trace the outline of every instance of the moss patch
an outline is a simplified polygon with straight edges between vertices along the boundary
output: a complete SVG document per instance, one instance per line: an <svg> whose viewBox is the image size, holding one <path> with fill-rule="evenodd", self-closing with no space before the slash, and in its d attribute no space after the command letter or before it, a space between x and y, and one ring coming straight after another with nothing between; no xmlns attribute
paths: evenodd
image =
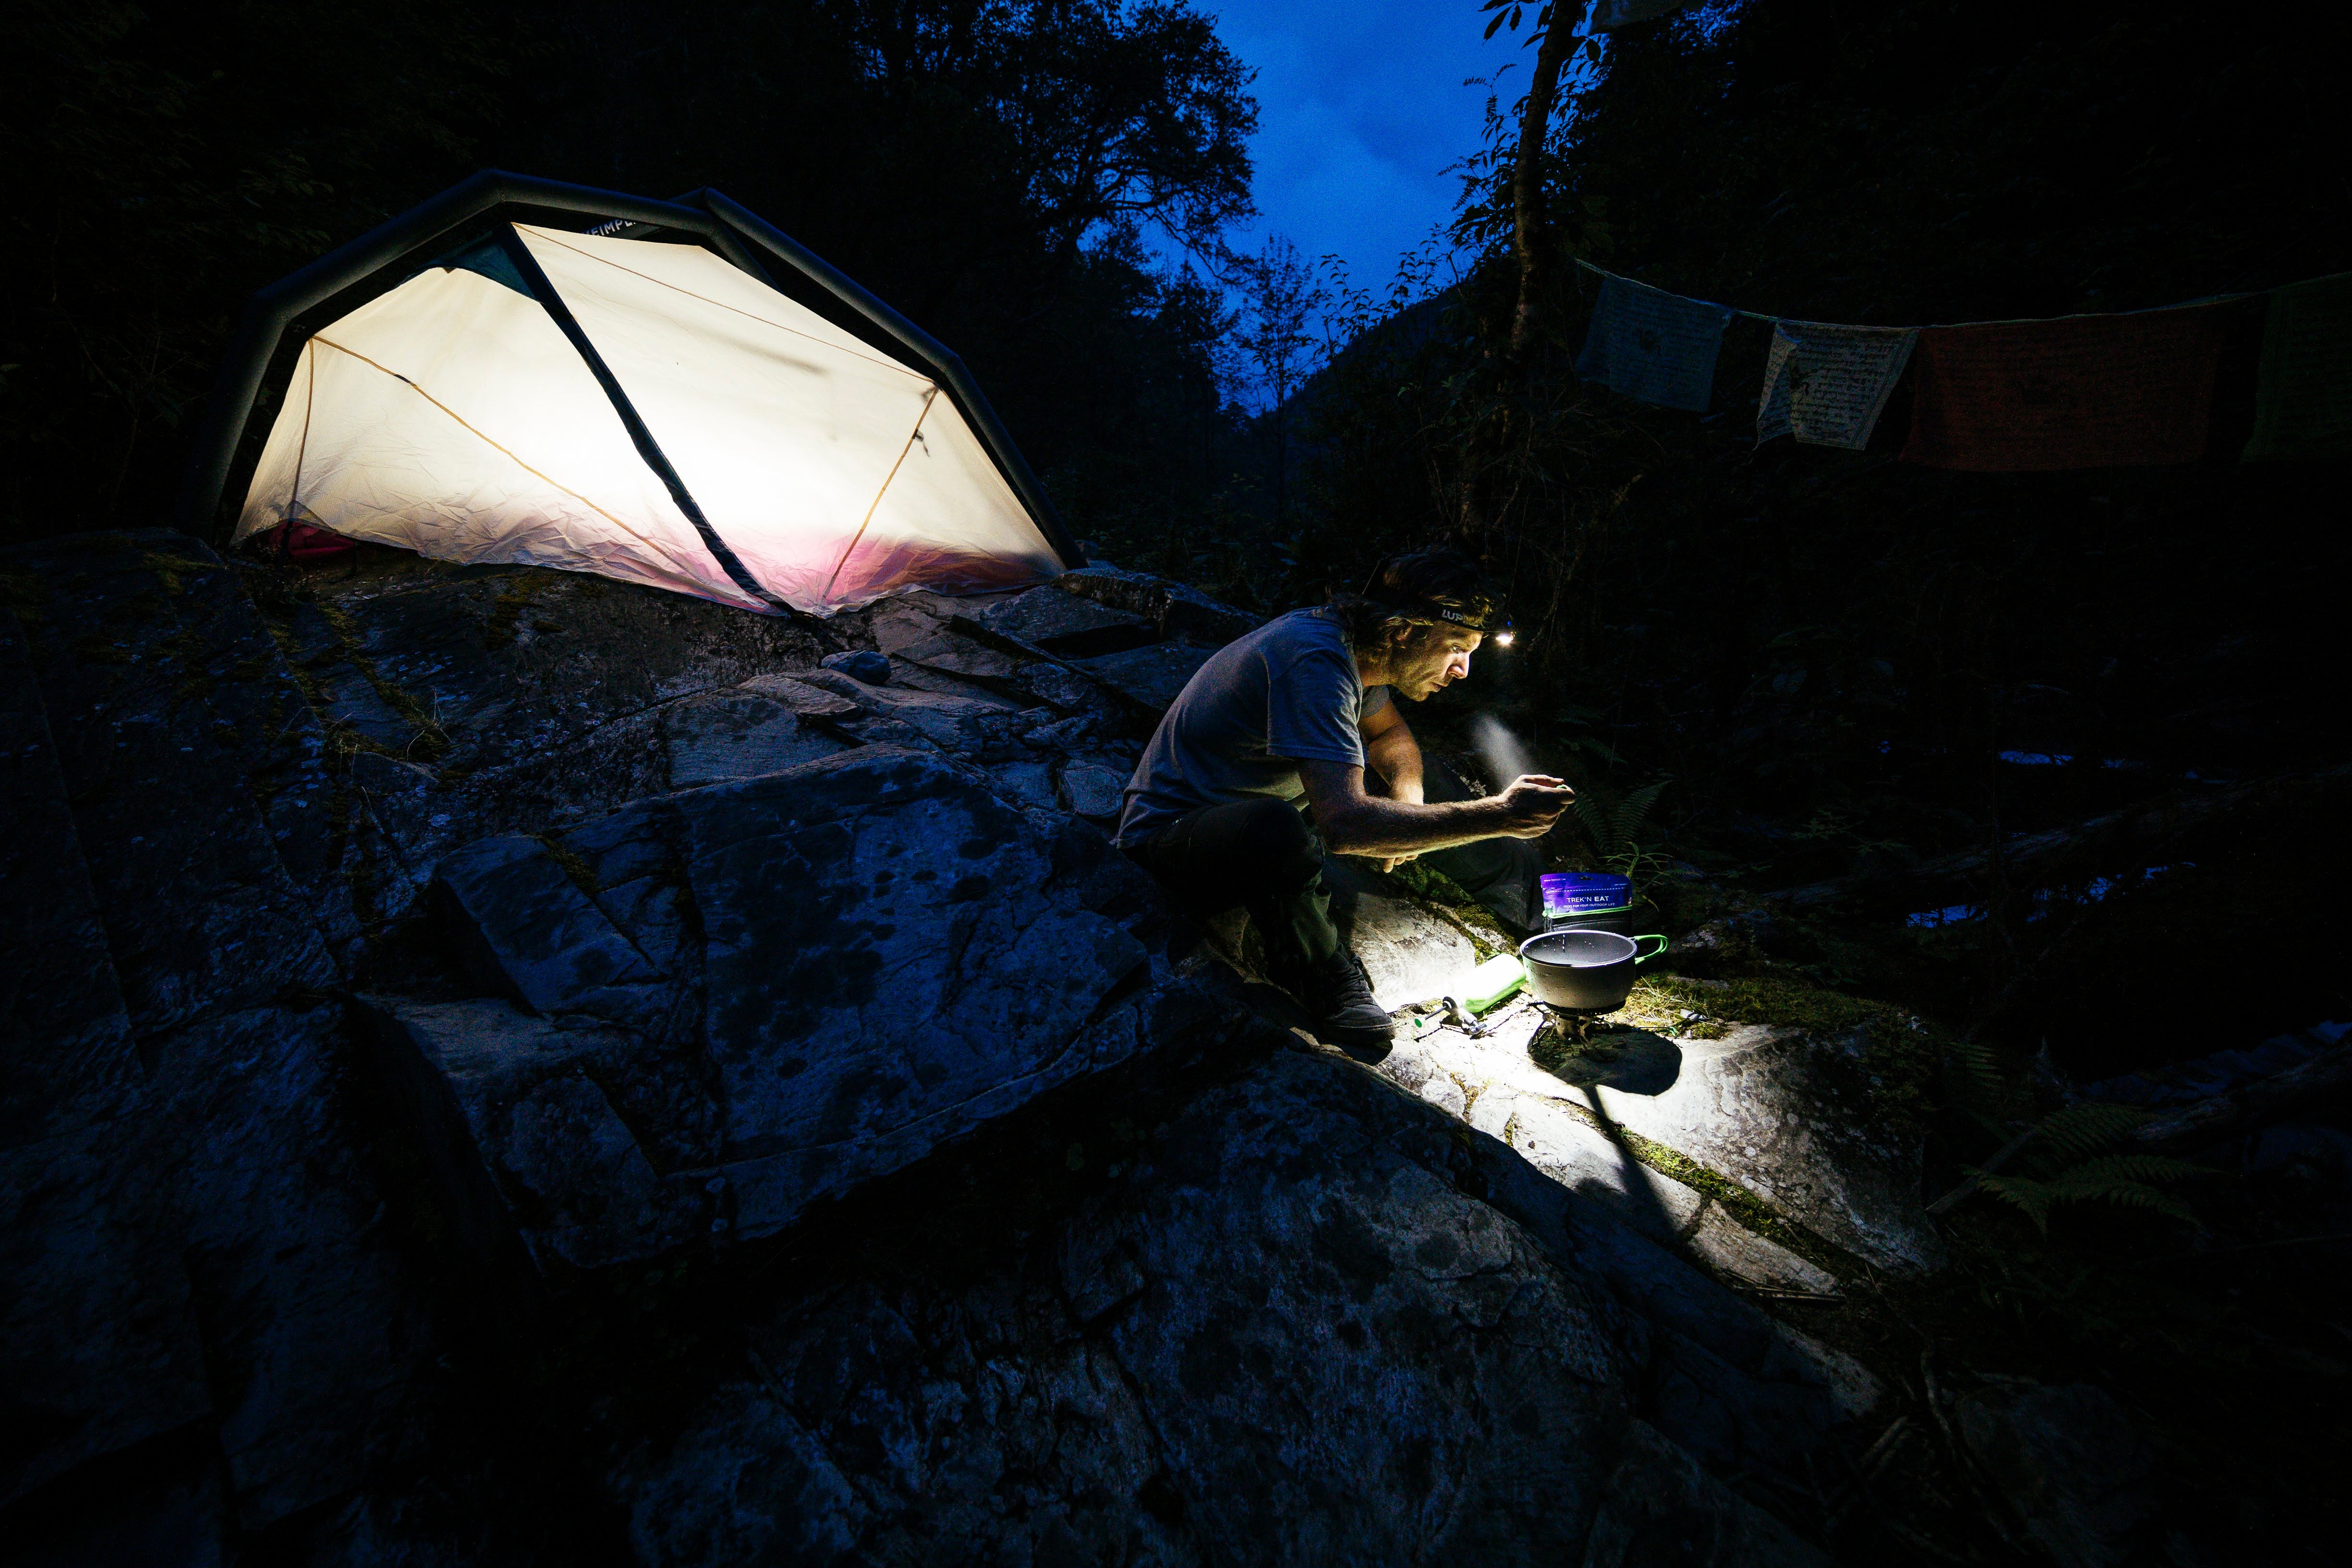
<svg viewBox="0 0 2352 1568"><path fill-rule="evenodd" d="M133 656L126 649L106 640L102 633L89 633L76 638L68 645L68 650L77 660L84 664L101 665L127 665L133 662Z"/></svg>
<svg viewBox="0 0 2352 1568"><path fill-rule="evenodd" d="M1666 1146L1612 1124L1606 1130L1645 1166L1680 1182L1716 1202L1745 1229L1772 1241L1843 1279L1858 1279L1868 1276L1867 1265L1790 1219L1740 1184Z"/></svg>
<svg viewBox="0 0 2352 1568"><path fill-rule="evenodd" d="M548 854L579 889L593 899L603 890L592 868L584 859L559 838L550 836L538 836L538 841Z"/></svg>
<svg viewBox="0 0 2352 1568"><path fill-rule="evenodd" d="M341 768L355 752L371 752L411 763L436 763L451 750L451 741L433 715L413 693L382 676L360 647L361 631L356 622L341 608L282 593L257 596L266 625L304 700L318 715L328 738L329 752ZM395 750L360 734L355 728L327 717L326 695L316 672L345 665L365 680L374 694L416 731L404 747ZM305 658L299 657L290 620L296 605L307 603L318 612L334 640ZM257 658L239 662L229 673L237 679L251 679L267 672L267 661Z"/></svg>
<svg viewBox="0 0 2352 1568"><path fill-rule="evenodd" d="M160 650L166 659L177 662L178 669L172 681L172 690L182 700L200 701L209 697L216 681L208 668L210 649L202 637L192 629L184 629L160 645Z"/></svg>
<svg viewBox="0 0 2352 1568"><path fill-rule="evenodd" d="M1445 875L1416 861L1406 861L1387 874L1388 879L1459 928L1478 946L1489 953L1516 952L1517 942L1474 897Z"/></svg>
<svg viewBox="0 0 2352 1568"><path fill-rule="evenodd" d="M515 641L522 616L530 607L539 584L529 579L509 581L491 603L489 615L484 625L482 645L488 650L509 646Z"/></svg>
<svg viewBox="0 0 2352 1568"><path fill-rule="evenodd" d="M174 619L172 605L160 592L140 592L110 599L99 606L99 619L110 624L123 626L143 626Z"/></svg>
<svg viewBox="0 0 2352 1568"><path fill-rule="evenodd" d="M1623 1007L1609 1016L1612 1027L1629 1026L1664 1033L1706 1038L1719 1037L1726 1030L1719 1023L1685 1020L1684 1014L1694 1011L1705 1016L1707 1011L1664 988L1662 983L1641 979L1633 986Z"/></svg>
<svg viewBox="0 0 2352 1568"><path fill-rule="evenodd" d="M185 574L205 573L222 569L216 563L159 552L150 552L143 556L142 563L156 575L165 593L175 595L183 591L183 578Z"/></svg>
<svg viewBox="0 0 2352 1568"><path fill-rule="evenodd" d="M1710 1198L1743 1227L1779 1245L1843 1279L1866 1277L1868 1267L1838 1247L1815 1234L1738 1183L1667 1146L1617 1125L1590 1107L1567 1099L1558 1103L1615 1142L1642 1164ZM1604 1053L1612 1048L1612 1036L1622 1040L1635 1032L1628 1029L1606 1029L1578 1041L1558 1027L1546 1027L1530 1043L1530 1054L1539 1067L1555 1073L1581 1056Z"/></svg>
<svg viewBox="0 0 2352 1568"><path fill-rule="evenodd" d="M1809 1033L1844 1034L1867 1026L1888 1026L1907 1030L1913 1016L1899 1007L1780 977L1744 978L1713 982L1663 975L1643 984L1653 994L1653 1005L1696 1012L1710 1019L1801 1029Z"/></svg>
<svg viewBox="0 0 2352 1568"><path fill-rule="evenodd" d="M361 648L362 634L356 621L341 608L322 603L316 605L322 618L335 635L341 658L366 680L376 695L417 731L400 756L403 761L436 763L452 750L452 742L432 711L418 698L398 683L383 676Z"/></svg>
<svg viewBox="0 0 2352 1568"><path fill-rule="evenodd" d="M0 571L0 606L13 612L27 629L37 626L43 618L43 606L47 595L47 585L38 577L29 574Z"/></svg>

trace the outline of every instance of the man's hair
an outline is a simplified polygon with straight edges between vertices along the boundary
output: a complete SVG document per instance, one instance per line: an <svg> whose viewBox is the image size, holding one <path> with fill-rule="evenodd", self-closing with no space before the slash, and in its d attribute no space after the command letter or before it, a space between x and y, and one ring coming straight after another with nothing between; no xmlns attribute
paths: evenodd
<svg viewBox="0 0 2352 1568"><path fill-rule="evenodd" d="M1475 558L1457 549L1440 544L1389 557L1375 567L1361 594L1333 593L1329 605L1344 625L1352 646L1363 651L1414 651L1443 635L1440 628L1447 625L1482 630L1499 618L1503 595Z"/></svg>

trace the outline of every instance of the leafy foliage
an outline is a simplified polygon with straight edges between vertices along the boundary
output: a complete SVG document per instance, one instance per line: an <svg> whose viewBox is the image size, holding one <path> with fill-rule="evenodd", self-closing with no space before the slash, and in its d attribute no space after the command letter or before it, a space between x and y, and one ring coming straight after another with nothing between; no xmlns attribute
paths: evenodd
<svg viewBox="0 0 2352 1568"><path fill-rule="evenodd" d="M2021 1210L2045 1233L2053 1208L2066 1204L2099 1203L2142 1208L2196 1225L2194 1212L2162 1187L2212 1172L2189 1162L2152 1154L2111 1152L2115 1145L2147 1120L2147 1113L2135 1107L2084 1100L2055 1111L2036 1126L2015 1171L1979 1174L1980 1189Z"/></svg>
<svg viewBox="0 0 2352 1568"><path fill-rule="evenodd" d="M1662 779L1621 795L1596 782L1578 790L1573 806L1602 864L1633 879L1637 893L1646 869L1657 858L1653 847L1643 841L1641 833L1653 806L1669 781Z"/></svg>
<svg viewBox="0 0 2352 1568"><path fill-rule="evenodd" d="M1236 326L1235 347L1255 373L1256 384L1271 403L1266 416L1274 430L1275 523L1278 531L1287 521L1288 439L1293 395L1313 367L1318 346L1315 319L1331 300L1318 269L1304 261L1287 238L1269 237L1258 256L1236 258L1234 263L1247 307Z"/></svg>

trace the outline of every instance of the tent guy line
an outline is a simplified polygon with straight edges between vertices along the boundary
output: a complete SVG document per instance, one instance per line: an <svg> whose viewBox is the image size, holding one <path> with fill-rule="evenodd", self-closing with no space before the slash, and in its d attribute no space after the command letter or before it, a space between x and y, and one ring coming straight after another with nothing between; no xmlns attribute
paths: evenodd
<svg viewBox="0 0 2352 1568"><path fill-rule="evenodd" d="M471 424L415 380L319 333L306 343L306 352L314 352L312 345L321 344L338 351L403 384L476 437L499 452L532 476L572 497L654 550L676 559L662 543L633 530L625 521L598 505L593 500L539 469ZM307 453L311 394L307 393L302 450ZM290 506L299 509L299 459L298 456L294 498Z"/></svg>
<svg viewBox="0 0 2352 1568"><path fill-rule="evenodd" d="M827 582L825 593L830 595L839 577L871 523L874 515L908 455L920 437L921 426L929 414L939 390L934 384L926 391L922 405L906 440L861 519L858 528L845 546Z"/></svg>

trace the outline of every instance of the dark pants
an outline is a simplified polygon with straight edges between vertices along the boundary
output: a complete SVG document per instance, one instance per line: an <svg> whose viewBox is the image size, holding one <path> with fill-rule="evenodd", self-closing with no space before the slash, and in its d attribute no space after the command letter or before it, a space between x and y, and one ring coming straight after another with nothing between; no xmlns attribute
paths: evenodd
<svg viewBox="0 0 2352 1568"><path fill-rule="evenodd" d="M1298 809L1280 800L1262 798L1202 808L1177 819L1127 853L1201 914L1245 906L1265 945L1269 964L1277 973L1295 965L1328 959L1340 949L1340 937L1329 913L1329 898L1319 883L1326 852L1324 844Z"/></svg>

